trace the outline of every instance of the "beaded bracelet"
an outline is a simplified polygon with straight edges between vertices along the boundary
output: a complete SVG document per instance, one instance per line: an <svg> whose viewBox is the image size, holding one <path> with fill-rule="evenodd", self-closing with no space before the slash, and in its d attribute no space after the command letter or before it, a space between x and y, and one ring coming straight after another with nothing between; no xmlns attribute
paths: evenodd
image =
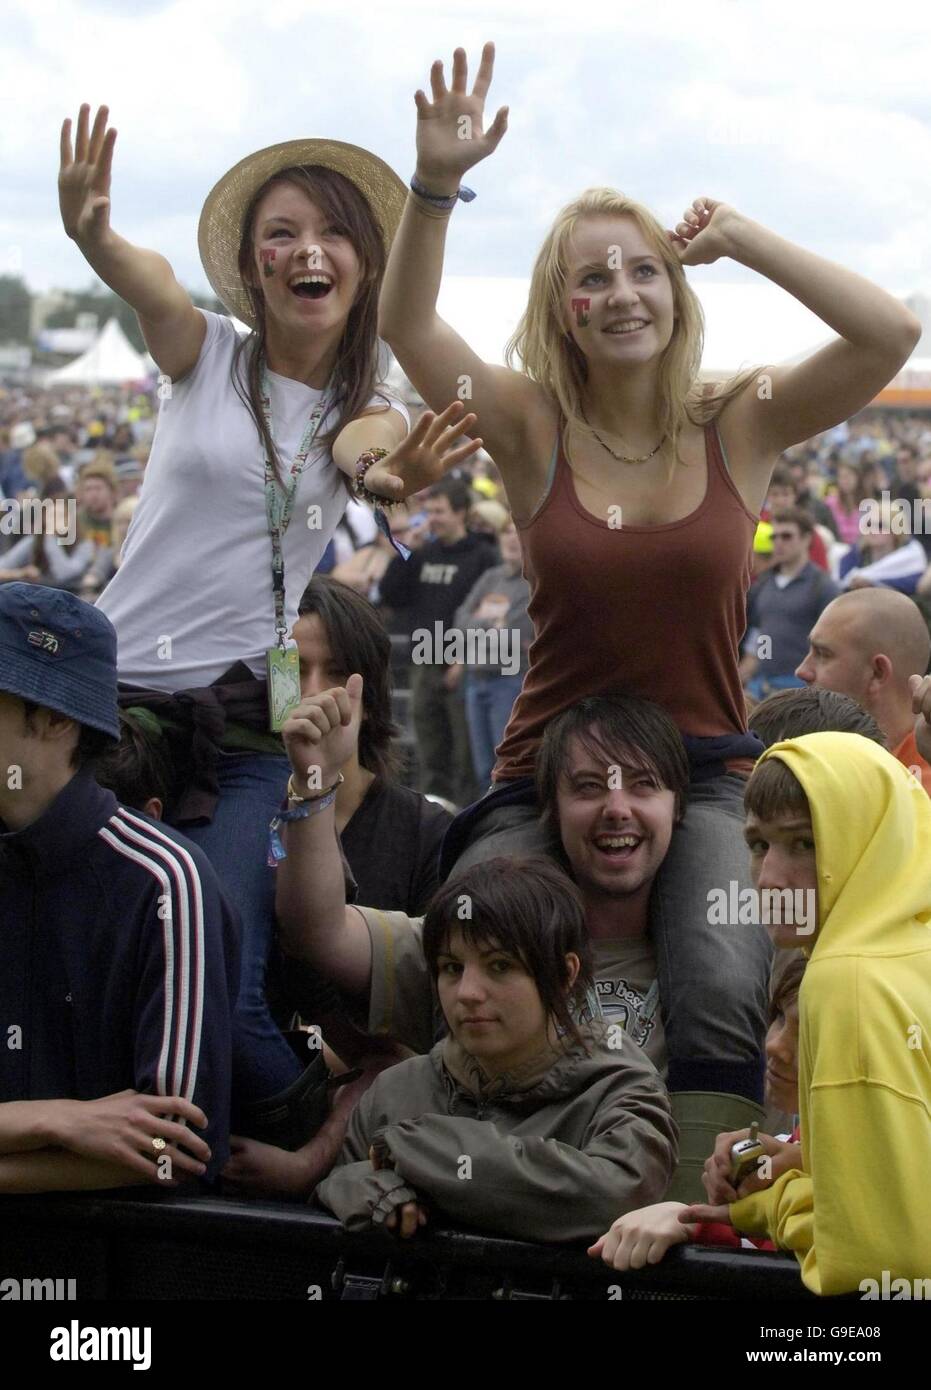
<svg viewBox="0 0 931 1390"><path fill-rule="evenodd" d="M352 484L352 490L356 498L376 506L395 506L401 499L393 500L371 492L364 484L365 476L371 466L388 456L389 450L381 446L364 451L356 462L354 478Z"/></svg>

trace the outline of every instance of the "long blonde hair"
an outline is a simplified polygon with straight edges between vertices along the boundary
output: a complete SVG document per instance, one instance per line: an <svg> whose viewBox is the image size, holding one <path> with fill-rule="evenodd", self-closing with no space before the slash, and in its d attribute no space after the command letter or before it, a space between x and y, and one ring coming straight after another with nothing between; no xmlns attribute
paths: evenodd
<svg viewBox="0 0 931 1390"><path fill-rule="evenodd" d="M702 383L699 378L704 332L704 317L699 299L687 281L683 267L656 217L643 205L608 187L589 188L560 211L538 254L531 277L527 307L505 350L505 362L540 384L557 403L566 421L590 435L591 430L582 417L582 394L587 375L586 359L564 327L563 295L568 274L567 246L580 219L593 215L633 216L648 243L652 245L669 272L677 321L660 363L658 383L660 425L671 441L673 459L677 454L678 439L687 422L701 426L714 419L729 400L739 393L761 368L749 367L724 383Z"/></svg>

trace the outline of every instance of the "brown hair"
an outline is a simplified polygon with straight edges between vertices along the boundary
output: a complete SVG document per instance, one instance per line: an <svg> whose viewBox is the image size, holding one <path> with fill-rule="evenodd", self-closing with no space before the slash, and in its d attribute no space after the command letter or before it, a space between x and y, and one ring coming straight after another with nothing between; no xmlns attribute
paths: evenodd
<svg viewBox="0 0 931 1390"><path fill-rule="evenodd" d="M787 765L777 755L758 762L745 788L744 797L745 813L754 815L759 821L770 821L787 814L810 816L811 808L803 787Z"/></svg>
<svg viewBox="0 0 931 1390"><path fill-rule="evenodd" d="M571 739L577 736L589 752L609 763L630 762L654 773L662 784L676 794L676 818L683 813L689 782L689 763L678 727L658 704L638 697L619 692L582 698L547 724L538 754L536 766L536 790L544 827L555 843L559 838L558 807L557 798L560 780L568 763ZM595 724L598 728L597 738L593 730Z"/></svg>
<svg viewBox="0 0 931 1390"><path fill-rule="evenodd" d="M784 463L780 461L774 468L771 475L768 487L768 491L775 488L791 489L795 494L796 488L795 481L788 466Z"/></svg>
<svg viewBox="0 0 931 1390"><path fill-rule="evenodd" d="M314 575L297 605L299 617L316 614L325 629L334 664L348 676L356 671L363 676L363 716L359 733L359 761L362 766L384 782L397 779L400 761L392 746L401 731L392 718L390 666L391 660L391 641L378 612L367 599L348 586L328 576Z"/></svg>
<svg viewBox="0 0 931 1390"><path fill-rule="evenodd" d="M255 327L247 337L241 339L233 356L232 378L235 389L252 416L277 477L281 483L280 461L262 411L261 371L266 349L265 297L254 281L254 216L263 197L276 184L290 184L305 194L349 239L360 261L360 288L345 325L331 379L336 394L337 422L330 431L317 437L321 443L330 444L344 424L363 413L376 389L378 364L377 314L378 296L387 261L383 236L367 199L349 179L333 170L313 164L284 169L271 177L257 191L244 211L238 256L239 273L254 316ZM245 365L245 391L238 370L241 359Z"/></svg>
<svg viewBox="0 0 931 1390"><path fill-rule="evenodd" d="M144 709L138 714L119 710L120 740L110 744L99 760L95 772L95 779L100 785L113 791L119 802L133 809L143 811L147 801L155 796L160 800L164 811L170 799L173 777L171 757L154 715ZM145 715L145 728L141 722Z"/></svg>
<svg viewBox="0 0 931 1390"><path fill-rule="evenodd" d="M800 951L792 950L777 951L771 975L768 1016L768 1026L772 1025L780 1013L784 1013L785 1006L798 996L807 963L805 956Z"/></svg>
<svg viewBox="0 0 931 1390"><path fill-rule="evenodd" d="M789 524L797 526L801 536L811 536L814 532L814 523L812 517L800 507L794 507L781 510L773 516L773 522L780 524Z"/></svg>
<svg viewBox="0 0 931 1390"><path fill-rule="evenodd" d="M866 489L864 475L865 471L859 460L835 454L829 461L835 465L834 478L837 498L843 503L843 496L840 489L838 477L840 469L844 468L852 472L857 477L853 496L853 505L854 509L858 508L861 501L872 494Z"/></svg>
<svg viewBox="0 0 931 1390"><path fill-rule="evenodd" d="M459 929L467 945L492 944L520 961L534 981L545 1012L578 1044L583 1040L572 1014L572 1004L581 1012L587 991L593 987L592 960L581 893L568 877L548 859L541 857L497 857L472 866L453 880L448 880L431 899L423 922L423 951L432 976L436 980L439 956L447 950L452 934ZM573 952L580 960L579 975L570 989L565 955Z"/></svg>
<svg viewBox="0 0 931 1390"><path fill-rule="evenodd" d="M813 686L776 691L753 708L748 717L748 726L762 741L767 748L778 742L812 733L829 731L860 734L886 748L887 740L875 720L851 697Z"/></svg>
<svg viewBox="0 0 931 1390"><path fill-rule="evenodd" d="M37 531L33 540L32 563L44 576L48 571L48 560L45 548L46 533L43 526L42 531ZM46 484L41 493L41 500L55 503L56 499L67 499L72 495L62 479L57 476ZM79 537L76 531L74 539L70 542L60 537L57 542L64 551L68 552L78 543Z"/></svg>

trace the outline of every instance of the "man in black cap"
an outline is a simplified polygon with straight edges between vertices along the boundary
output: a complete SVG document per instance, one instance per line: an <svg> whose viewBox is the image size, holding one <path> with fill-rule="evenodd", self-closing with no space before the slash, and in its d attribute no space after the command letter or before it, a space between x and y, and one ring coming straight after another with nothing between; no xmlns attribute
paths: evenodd
<svg viewBox="0 0 931 1390"><path fill-rule="evenodd" d="M238 923L204 854L180 834L122 806L93 780L94 758L119 737L115 631L105 615L68 592L15 582L0 589L0 1193L113 1187L215 1175L228 1157L231 1052L230 1021L239 974Z"/></svg>

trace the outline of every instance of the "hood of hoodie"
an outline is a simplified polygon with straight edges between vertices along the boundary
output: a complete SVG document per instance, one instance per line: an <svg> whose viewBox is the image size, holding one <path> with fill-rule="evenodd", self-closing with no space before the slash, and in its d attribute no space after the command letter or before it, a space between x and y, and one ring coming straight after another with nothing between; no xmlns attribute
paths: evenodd
<svg viewBox="0 0 931 1390"><path fill-rule="evenodd" d="M818 733L774 745L765 756L781 758L797 778L809 799L817 860L820 927L800 989L799 1088L803 1173L785 1173L772 1187L740 1201L731 1211L741 1231L768 1231L779 1246L796 1251L807 1287L822 1294L848 1293L864 1287L862 1280L884 1271L922 1279L927 1272L927 1232L931 1223L931 1185L918 1176L931 1170L931 1062L927 1049L931 1010L931 800L905 767L879 746L856 734Z"/></svg>
<svg viewBox="0 0 931 1390"><path fill-rule="evenodd" d="M580 1081L590 1073L592 1079L606 1068L616 1068L616 1052L607 1052L604 1028L584 1025L579 1028L585 1047L568 1037L561 1051L546 1047L515 1069L492 1078L485 1073L480 1062L449 1034L435 1050L436 1059L453 1083L478 1102L507 1099L512 1104L525 1102L534 1108L559 1097L575 1095L580 1088Z"/></svg>
<svg viewBox="0 0 931 1390"><path fill-rule="evenodd" d="M819 930L813 946L802 948L814 960L833 955L895 955L927 944L931 915L931 799L904 765L874 742L859 735L825 731L774 744L759 761L774 757L785 763L801 785L809 802L816 852Z"/></svg>

